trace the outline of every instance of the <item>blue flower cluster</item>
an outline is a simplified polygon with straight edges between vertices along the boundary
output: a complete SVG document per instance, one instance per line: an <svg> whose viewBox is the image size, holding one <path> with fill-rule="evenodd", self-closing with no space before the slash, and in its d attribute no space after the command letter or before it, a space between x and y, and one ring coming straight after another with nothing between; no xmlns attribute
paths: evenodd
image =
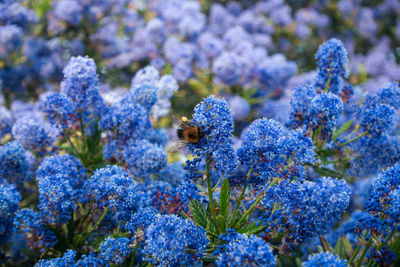
<svg viewBox="0 0 400 267"><path fill-rule="evenodd" d="M342 78L348 78L348 63L347 52L344 47L342 42L336 39L331 39L320 46L316 55L317 62L318 68L317 76L314 85L317 90L324 91L328 90L333 93L338 93L339 90L343 81Z"/></svg>
<svg viewBox="0 0 400 267"><path fill-rule="evenodd" d="M253 169L253 173L250 177L250 183L256 186L262 186L269 183L275 178L293 180L301 180L305 178L305 168L304 164L315 162L315 155L314 146L311 140L307 137L303 136L301 132L296 130L290 131L284 128L279 122L263 118L255 121L247 128L243 131L241 139L243 145L238 150L238 155L242 166L248 169Z"/></svg>
<svg viewBox="0 0 400 267"><path fill-rule="evenodd" d="M386 216L390 216L393 220L398 221L400 217L399 216L398 196L399 192L400 184L400 166L397 164L392 167L386 170L379 175L372 183L369 190L369 195L368 199L365 204L366 209L370 212L380 214L385 214Z"/></svg>
<svg viewBox="0 0 400 267"><path fill-rule="evenodd" d="M192 221L186 219L182 219L174 215L162 215L157 218L154 223L149 225L146 231L146 238L144 252L147 256L146 259L154 265L161 266L167 263L171 265L191 265L199 262L205 252L208 241L205 230L196 226Z"/></svg>
<svg viewBox="0 0 400 267"><path fill-rule="evenodd" d="M363 266L397 264L400 253L399 219L400 189L399 84L386 78L394 79L398 64L384 59L378 63L387 66L384 75L364 62L387 56L393 43L375 40L370 36L380 36L382 29L373 23L383 14L396 15L385 5L377 5L377 11L344 0L329 4L330 13L336 14L335 21L357 25L357 50L352 49L352 38L341 32L334 35L343 40L329 39L331 19L322 3L288 4L281 0L263 0L251 5L235 2L223 4L187 0L115 1L55 0L33 5L30 1L6 2L0 3L0 77L3 96L0 100L0 258L8 266L34 265L39 266L186 266L215 264L219 266L266 266L302 264L306 266ZM305 53L304 41L316 31L327 41L316 52ZM175 128L169 115L193 113L192 120L182 117L179 130ZM183 144L182 151L169 150L171 143ZM316 71L308 71L308 59L317 63ZM352 10L356 21L349 20L346 9ZM354 62L368 65L364 71L354 66ZM310 50L315 48L314 39L310 37ZM305 56L295 56L302 50Z"/></svg>
<svg viewBox="0 0 400 267"><path fill-rule="evenodd" d="M343 267L348 266L346 260L341 259L337 256L329 252L320 252L322 253L315 254L310 256L307 261L303 262L303 266L306 267L322 266Z"/></svg>
<svg viewBox="0 0 400 267"><path fill-rule="evenodd" d="M16 213L19 208L19 203L21 200L21 196L17 189L15 185L7 183L3 178L0 182L0 232L1 236L0 240L0 244L3 244L7 242L9 237L11 236L13 224L13 219Z"/></svg>
<svg viewBox="0 0 400 267"><path fill-rule="evenodd" d="M25 181L29 181L33 176L32 169L32 163L30 159L30 155L23 148L18 142L10 142L0 147L0 177L5 180L11 183L22 185Z"/></svg>
<svg viewBox="0 0 400 267"><path fill-rule="evenodd" d="M350 200L350 188L345 181L329 178L321 178L314 182L307 181L305 182L295 182L285 181L267 190L263 203L267 211L263 216L263 221L267 228L266 234L272 231L276 231L285 235L287 243L301 243L307 238L317 235L326 233L341 217L342 213L346 210Z"/></svg>
<svg viewBox="0 0 400 267"><path fill-rule="evenodd" d="M77 207L80 196L81 188L83 182L86 177L86 170L78 160L72 156L68 155L58 155L60 156L47 157L43 160L36 173L36 179L38 187L39 201L39 209L49 217L55 216L57 222L65 223L70 219L73 210Z"/></svg>
<svg viewBox="0 0 400 267"><path fill-rule="evenodd" d="M230 174L236 166L236 158L233 147L232 136L234 129L233 115L227 103L224 99L219 99L212 95L204 100L194 108L193 123L203 131L205 135L198 143L189 143L188 146L190 152L194 155L207 161L213 161L213 165L216 170L221 173Z"/></svg>
<svg viewBox="0 0 400 267"><path fill-rule="evenodd" d="M111 262L115 264L122 264L129 255L131 252L131 248L130 250L129 245L131 241L127 238L123 237L115 239L113 238L109 237L104 240L100 247L100 256L103 260L107 262Z"/></svg>
<svg viewBox="0 0 400 267"><path fill-rule="evenodd" d="M238 234L234 236L234 237L225 247L225 251L220 254L217 261L217 266L269 266L271 267L276 266L276 260L268 243L267 243L260 238L256 236L249 236L242 234Z"/></svg>

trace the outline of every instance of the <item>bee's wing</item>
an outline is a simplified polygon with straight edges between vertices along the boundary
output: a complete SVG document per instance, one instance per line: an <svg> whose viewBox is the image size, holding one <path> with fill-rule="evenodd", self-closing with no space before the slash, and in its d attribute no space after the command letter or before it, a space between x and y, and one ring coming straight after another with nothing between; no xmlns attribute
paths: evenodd
<svg viewBox="0 0 400 267"><path fill-rule="evenodd" d="M178 140L178 141L171 142L171 143L167 145L166 149L167 153L172 153L176 152L182 148L188 143L185 141Z"/></svg>

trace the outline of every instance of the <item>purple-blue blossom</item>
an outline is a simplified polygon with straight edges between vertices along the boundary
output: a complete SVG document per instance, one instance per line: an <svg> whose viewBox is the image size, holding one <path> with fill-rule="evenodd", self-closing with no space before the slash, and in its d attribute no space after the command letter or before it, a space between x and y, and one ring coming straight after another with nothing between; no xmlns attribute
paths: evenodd
<svg viewBox="0 0 400 267"><path fill-rule="evenodd" d="M199 262L206 251L206 247L209 241L208 240L205 230L195 225L191 220L178 218L176 215L162 215L157 218L155 222L149 225L146 230L145 243L143 251L146 260L157 266L161 266L168 262L170 265L191 265Z"/></svg>

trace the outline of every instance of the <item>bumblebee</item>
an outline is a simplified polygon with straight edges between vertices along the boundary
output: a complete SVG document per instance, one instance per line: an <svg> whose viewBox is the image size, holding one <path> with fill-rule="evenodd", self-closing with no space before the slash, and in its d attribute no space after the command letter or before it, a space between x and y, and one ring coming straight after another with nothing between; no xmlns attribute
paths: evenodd
<svg viewBox="0 0 400 267"><path fill-rule="evenodd" d="M204 133L200 128L196 126L190 121L185 117L181 117L181 122L177 130L177 135L180 140L186 142L195 144L199 143L202 137L204 137Z"/></svg>
<svg viewBox="0 0 400 267"><path fill-rule="evenodd" d="M173 143L168 146L167 149L168 152L175 152L180 149L185 145L189 143L196 144L198 144L205 134L203 130L197 126L191 121L186 118L187 117L182 117L176 127L177 127L177 136L179 140L179 141Z"/></svg>

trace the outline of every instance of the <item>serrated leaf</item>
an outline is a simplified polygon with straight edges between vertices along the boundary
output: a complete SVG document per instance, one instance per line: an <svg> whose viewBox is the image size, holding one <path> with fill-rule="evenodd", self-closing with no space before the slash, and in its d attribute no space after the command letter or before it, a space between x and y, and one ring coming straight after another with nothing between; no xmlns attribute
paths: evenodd
<svg viewBox="0 0 400 267"><path fill-rule="evenodd" d="M223 182L221 189L220 196L220 214L225 218L227 218L228 214L229 205L230 195L230 189L229 180L227 179L226 178Z"/></svg>
<svg viewBox="0 0 400 267"><path fill-rule="evenodd" d="M322 247L325 252L330 252L334 254L337 254L335 250L329 243L323 235L320 235L319 238L320 238L320 242Z"/></svg>
<svg viewBox="0 0 400 267"><path fill-rule="evenodd" d="M190 209L194 219L195 223L200 226L206 229L207 227L207 214L206 210L202 204L198 201L194 199L190 201L189 206Z"/></svg>
<svg viewBox="0 0 400 267"><path fill-rule="evenodd" d="M254 222L250 224L245 226L239 230L238 231L238 232L243 234L245 233L249 234L253 234L258 232L262 230L263 230L264 226L260 223Z"/></svg>
<svg viewBox="0 0 400 267"><path fill-rule="evenodd" d="M398 237L393 242L391 246L391 250L397 254L400 254L400 236L396 236Z"/></svg>
<svg viewBox="0 0 400 267"><path fill-rule="evenodd" d="M340 128L333 132L332 137L333 140L335 141L339 136L350 128L354 121L352 120L350 120L348 121L341 126Z"/></svg>
<svg viewBox="0 0 400 267"><path fill-rule="evenodd" d="M353 249L348 239L344 236L342 236L337 242L335 246L335 250L340 258L347 259L348 259L351 257L353 253Z"/></svg>
<svg viewBox="0 0 400 267"><path fill-rule="evenodd" d="M224 216L220 215L218 215L216 219L217 223L217 227L220 232L223 233L226 231L226 218Z"/></svg>
<svg viewBox="0 0 400 267"><path fill-rule="evenodd" d="M345 179L349 177L346 175L335 171L324 167L312 166L314 171L318 174L322 176L329 177L330 177L340 178Z"/></svg>
<svg viewBox="0 0 400 267"><path fill-rule="evenodd" d="M232 214L232 218L231 216L230 220L228 224L228 227L232 227L234 225L239 221L243 214L239 209L235 212L237 213Z"/></svg>

